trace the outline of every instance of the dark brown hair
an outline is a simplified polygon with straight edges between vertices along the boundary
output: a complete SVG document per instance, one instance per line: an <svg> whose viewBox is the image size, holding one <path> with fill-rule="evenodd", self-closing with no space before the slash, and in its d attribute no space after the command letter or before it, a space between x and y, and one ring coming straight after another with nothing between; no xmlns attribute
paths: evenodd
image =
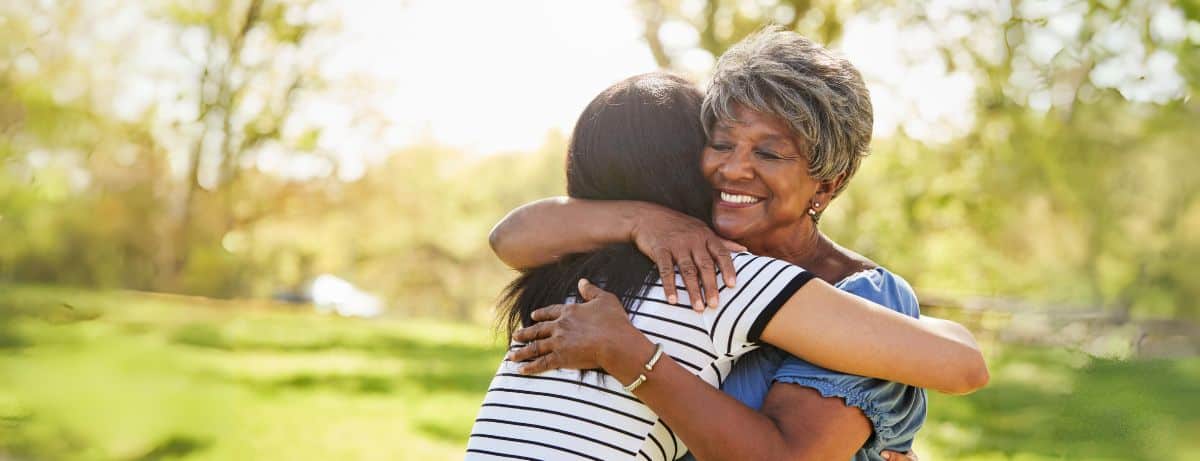
<svg viewBox="0 0 1200 461"><path fill-rule="evenodd" d="M570 197L595 200L632 200L655 203L710 222L712 192L699 167L705 136L699 113L703 96L693 84L680 77L665 73L651 73L631 77L606 89L587 106L576 123L569 146L566 163L567 192ZM578 280L583 277L600 284L621 298L627 309L632 309L634 298L645 292L648 284L658 279L653 264L630 243L620 243L590 253L569 255L557 262L523 272L503 293L500 310L502 326L510 333L521 326L531 325L531 311L552 304L560 303L573 294Z"/></svg>

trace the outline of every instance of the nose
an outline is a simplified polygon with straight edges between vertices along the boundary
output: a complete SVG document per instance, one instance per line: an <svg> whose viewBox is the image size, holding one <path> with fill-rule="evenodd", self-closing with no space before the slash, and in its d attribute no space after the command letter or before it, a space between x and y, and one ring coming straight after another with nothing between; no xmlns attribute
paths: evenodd
<svg viewBox="0 0 1200 461"><path fill-rule="evenodd" d="M725 158L718 170L722 177L729 181L735 181L748 180L754 178L754 173L752 161L752 153L750 147L737 146L730 155Z"/></svg>

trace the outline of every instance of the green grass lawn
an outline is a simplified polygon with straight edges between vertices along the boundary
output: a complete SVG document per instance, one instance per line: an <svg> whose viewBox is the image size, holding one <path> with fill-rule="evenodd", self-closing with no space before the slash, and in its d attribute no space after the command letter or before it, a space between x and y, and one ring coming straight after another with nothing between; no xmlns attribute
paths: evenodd
<svg viewBox="0 0 1200 461"><path fill-rule="evenodd" d="M399 319L375 321L351 320L262 306L122 292L92 292L53 288L0 286L0 460L317 459L459 459L478 404L503 350L486 326ZM989 349L994 380L987 389L967 397L932 396L929 423L917 439L924 460L1040 460L1045 459L1200 460L1200 360L1125 362L1099 360L1067 351L1008 347Z"/></svg>

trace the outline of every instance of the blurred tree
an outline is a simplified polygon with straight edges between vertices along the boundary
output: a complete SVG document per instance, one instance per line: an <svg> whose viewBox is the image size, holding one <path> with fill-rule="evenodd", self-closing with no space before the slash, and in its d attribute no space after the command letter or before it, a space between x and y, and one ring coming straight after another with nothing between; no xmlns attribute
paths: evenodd
<svg viewBox="0 0 1200 461"><path fill-rule="evenodd" d="M15 244L0 252L0 274L8 278L163 289L227 296L246 291L243 275L254 264L231 256L222 244L225 235L279 208L280 202L310 190L248 169L260 149L313 155L318 131L296 123L302 133L286 133L299 96L323 89L317 70L325 37L337 24L314 1L215 0L203 2L159 2L129 5L111 1L51 3L8 3L0 7L5 45L0 51L0 84L6 90L0 100L0 128L7 134L0 143L0 159L9 174L0 177L0 233L12 233Z"/></svg>
<svg viewBox="0 0 1200 461"><path fill-rule="evenodd" d="M97 0L86 2L4 2L0 11L0 281L59 283L177 291L214 296L268 295L281 290L297 290L320 273L335 273L383 295L403 312L478 318L510 275L487 249L486 231L504 213L527 200L562 193L562 136L552 137L534 154L475 157L430 142L400 149L356 167L346 167L332 137L306 116L332 106L351 112L348 122L370 139L381 137L387 121L356 103L387 89L331 78L322 71L339 20L318 0L228 0L129 2ZM971 103L952 122L924 121L917 107L892 136L879 136L863 169L823 224L840 241L898 270L926 293L999 295L1105 307L1132 314L1200 315L1200 281L1189 268L1200 255L1200 158L1194 155L1200 111L1192 95L1200 81L1200 3L1071 1L1057 2L724 1L638 0L647 45L660 65L699 74L730 46L765 23L777 23L838 47L872 24L894 26L899 42L931 40L930 49L896 48L897 62L916 63L971 82ZM867 75L879 102L913 75Z"/></svg>
<svg viewBox="0 0 1200 461"><path fill-rule="evenodd" d="M841 1L825 0L742 1L716 0L695 1L667 0L638 0L635 6L643 22L643 37L660 67L667 68L678 67L685 53L701 50L714 60L730 46L766 24L777 24L788 30L793 30L826 44L840 36L846 16L880 2L868 0ZM692 46L682 46L665 37L672 34L690 36L695 40L681 40Z"/></svg>
<svg viewBox="0 0 1200 461"><path fill-rule="evenodd" d="M851 16L862 22L890 22L907 36L933 37L940 57L932 62L946 74L963 74L976 84L973 112L961 116L973 124L965 133L938 141L915 140L903 130L891 138L877 139L872 156L825 226L848 244L900 269L919 285L933 291L1024 296L1151 314L1200 314L1200 278L1181 268L1200 252L1196 239L1200 217L1200 158L1191 154L1200 120L1200 105L1187 97L1200 83L1199 3L1071 1L1058 2L1012 1L971 3L667 1L639 1L647 45L661 66L693 70L679 58L698 51L715 57L749 33L772 22L836 47ZM901 76L878 76L874 85L888 86ZM668 39L694 33L694 41ZM922 62L913 55L902 62Z"/></svg>
<svg viewBox="0 0 1200 461"><path fill-rule="evenodd" d="M316 83L315 56L309 56L310 62L295 56L306 44L306 38L321 19L310 14L311 2L211 0L206 2L184 2L168 4L163 13L177 28L181 52L196 51L196 86L185 94L196 107L185 174L186 182L173 242L164 248L169 264L163 274L170 285L181 288L173 279L189 265L192 250L216 247L214 243L236 227L261 216L263 209L239 217L234 207L246 190L242 183L243 159L266 143L282 141L281 130L293 111L297 92ZM291 188L283 187L262 196L253 197L253 201L275 205ZM188 37L200 37L199 49L190 51ZM303 140L290 146L295 149L311 148L312 142ZM204 224L196 221L198 214L209 218ZM197 244L193 238L209 244Z"/></svg>

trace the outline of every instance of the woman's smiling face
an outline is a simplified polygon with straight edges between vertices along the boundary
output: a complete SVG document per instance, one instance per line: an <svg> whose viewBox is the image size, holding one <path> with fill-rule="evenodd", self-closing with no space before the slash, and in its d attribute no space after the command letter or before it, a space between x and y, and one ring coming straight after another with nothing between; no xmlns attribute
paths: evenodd
<svg viewBox="0 0 1200 461"><path fill-rule="evenodd" d="M752 247L783 238L813 223L807 212L821 183L810 176L808 169L807 143L793 132L788 124L778 117L737 106L734 113L736 120L717 121L710 131L710 138L702 156L702 171L714 188L713 226L720 235Z"/></svg>

